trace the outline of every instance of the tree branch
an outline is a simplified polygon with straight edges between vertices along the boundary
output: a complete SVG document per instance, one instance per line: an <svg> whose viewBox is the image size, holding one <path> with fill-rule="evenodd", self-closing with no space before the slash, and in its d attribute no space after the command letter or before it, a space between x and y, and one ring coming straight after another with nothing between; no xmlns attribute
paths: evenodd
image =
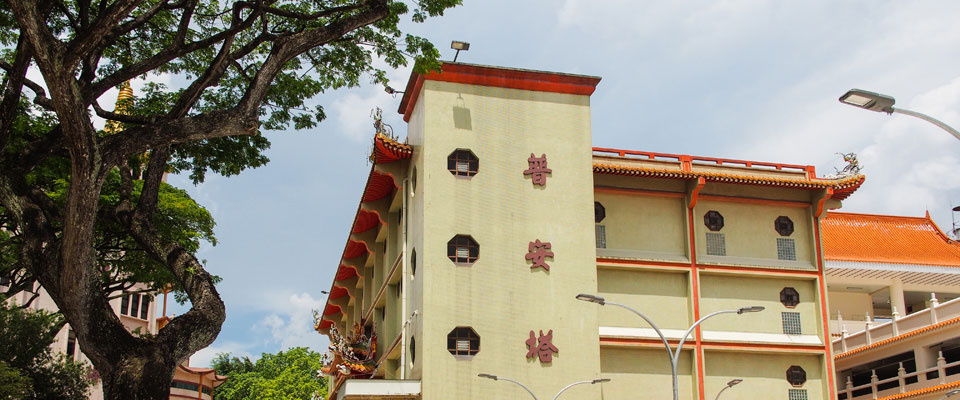
<svg viewBox="0 0 960 400"><path fill-rule="evenodd" d="M25 38L20 37L18 41L14 63L6 74L2 100L0 100L0 152L4 151L10 136L12 127L15 117L19 114L20 110L19 104L21 96L22 88L28 68L32 59L29 46Z"/></svg>
<svg viewBox="0 0 960 400"><path fill-rule="evenodd" d="M82 57L97 48L110 30L119 23L122 19L127 17L144 0L115 0L111 5L97 15L97 19L91 27L81 32L77 32L77 36L67 44L62 66L65 70L72 71Z"/></svg>

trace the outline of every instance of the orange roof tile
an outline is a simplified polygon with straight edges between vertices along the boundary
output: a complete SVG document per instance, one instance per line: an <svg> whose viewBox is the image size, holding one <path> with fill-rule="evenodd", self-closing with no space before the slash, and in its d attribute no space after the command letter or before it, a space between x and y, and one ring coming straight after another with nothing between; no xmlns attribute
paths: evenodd
<svg viewBox="0 0 960 400"><path fill-rule="evenodd" d="M929 217L907 217L829 212L821 222L824 259L830 260L949 266L960 267L960 244L948 238Z"/></svg>
<svg viewBox="0 0 960 400"><path fill-rule="evenodd" d="M945 391L949 389L960 387L960 381L958 381L916 390L900 394L893 395L880 398L877 400L899 400L911 398Z"/></svg>

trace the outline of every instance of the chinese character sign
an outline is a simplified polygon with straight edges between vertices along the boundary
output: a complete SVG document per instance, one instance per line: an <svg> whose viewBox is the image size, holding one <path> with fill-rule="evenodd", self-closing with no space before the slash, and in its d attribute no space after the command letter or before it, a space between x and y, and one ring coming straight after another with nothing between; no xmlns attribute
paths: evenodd
<svg viewBox="0 0 960 400"><path fill-rule="evenodd" d="M529 242L528 252L525 256L525 260L532 260L533 264L531 265L531 269L534 268L541 267L548 271L550 270L550 266L545 261L546 257L554 258L554 253L550 251L551 247L551 242L542 242L538 239L534 242Z"/></svg>
<svg viewBox="0 0 960 400"><path fill-rule="evenodd" d="M529 338L525 342L529 349L526 358L539 357L539 361L543 363L548 363L552 362L552 355L559 352L558 348L552 344L552 330L549 330L545 336L541 329L539 337L535 336L534 330L531 330Z"/></svg>
<svg viewBox="0 0 960 400"><path fill-rule="evenodd" d="M522 173L525 175L532 175L532 181L535 186L545 186L546 182L546 174L550 173L553 171L547 168L547 159L545 154L542 154L538 159L532 152L528 160L529 168Z"/></svg>

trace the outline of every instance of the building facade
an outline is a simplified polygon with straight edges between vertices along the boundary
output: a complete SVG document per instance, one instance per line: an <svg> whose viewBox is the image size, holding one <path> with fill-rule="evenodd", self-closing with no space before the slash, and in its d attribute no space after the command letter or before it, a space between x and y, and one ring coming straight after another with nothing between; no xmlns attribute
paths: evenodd
<svg viewBox="0 0 960 400"><path fill-rule="evenodd" d="M838 399L902 399L935 400L960 389L960 267L960 245L945 235L929 217L909 217L839 213L830 213L823 222L826 274L831 310L831 328L837 373Z"/></svg>
<svg viewBox="0 0 960 400"><path fill-rule="evenodd" d="M680 399L711 399L736 378L744 382L722 394L724 399L828 399L836 397L820 241L820 220L863 183L861 174L835 179L816 178L814 167L591 147L590 98L601 78L447 62L441 73L412 75L399 108L408 126L404 144L383 129L375 135L370 174L324 309L318 313L316 329L331 336L331 399L451 399L524 398L524 390L508 381L485 379L478 374L490 374L523 383L540 398L550 398L570 383L604 378L611 381L574 387L563 395L582 399L671 398L671 369L661 336L638 316L618 307L577 300L582 293L634 307L655 323L674 349L692 323L715 312L762 307L763 312L725 313L706 320L687 337L677 368Z"/></svg>

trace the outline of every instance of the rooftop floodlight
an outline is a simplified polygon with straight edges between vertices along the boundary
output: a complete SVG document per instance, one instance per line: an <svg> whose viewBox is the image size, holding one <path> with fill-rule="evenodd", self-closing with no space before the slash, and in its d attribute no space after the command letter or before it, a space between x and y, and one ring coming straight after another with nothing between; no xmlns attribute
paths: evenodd
<svg viewBox="0 0 960 400"><path fill-rule="evenodd" d="M743 382L743 379L739 378L736 378L731 380L727 383L727 387L731 387Z"/></svg>
<svg viewBox="0 0 960 400"><path fill-rule="evenodd" d="M457 51L456 52L453 62L456 62L458 56L460 51L468 51L470 47L470 43L461 41L457 41L455 40L451 42L451 48Z"/></svg>
<svg viewBox="0 0 960 400"><path fill-rule="evenodd" d="M859 89L851 89L839 98L841 102L861 108L878 112L885 112L889 114L893 113L895 101L893 97L877 93Z"/></svg>
<svg viewBox="0 0 960 400"><path fill-rule="evenodd" d="M480 373L479 372L478 377L486 378L494 380L498 380L498 377L495 375L484 373Z"/></svg>
<svg viewBox="0 0 960 400"><path fill-rule="evenodd" d="M394 95L400 93L405 93L402 91L398 91L388 85L386 85L384 89L385 89L385 92L391 95Z"/></svg>
<svg viewBox="0 0 960 400"><path fill-rule="evenodd" d="M584 294L583 293L576 295L576 299L589 302L596 303L602 305L606 304L605 303L605 299L602 297L588 294Z"/></svg>
<svg viewBox="0 0 960 400"><path fill-rule="evenodd" d="M758 312L762 311L766 308L762 306L751 306L749 307L743 307L737 310L737 314L740 314Z"/></svg>

